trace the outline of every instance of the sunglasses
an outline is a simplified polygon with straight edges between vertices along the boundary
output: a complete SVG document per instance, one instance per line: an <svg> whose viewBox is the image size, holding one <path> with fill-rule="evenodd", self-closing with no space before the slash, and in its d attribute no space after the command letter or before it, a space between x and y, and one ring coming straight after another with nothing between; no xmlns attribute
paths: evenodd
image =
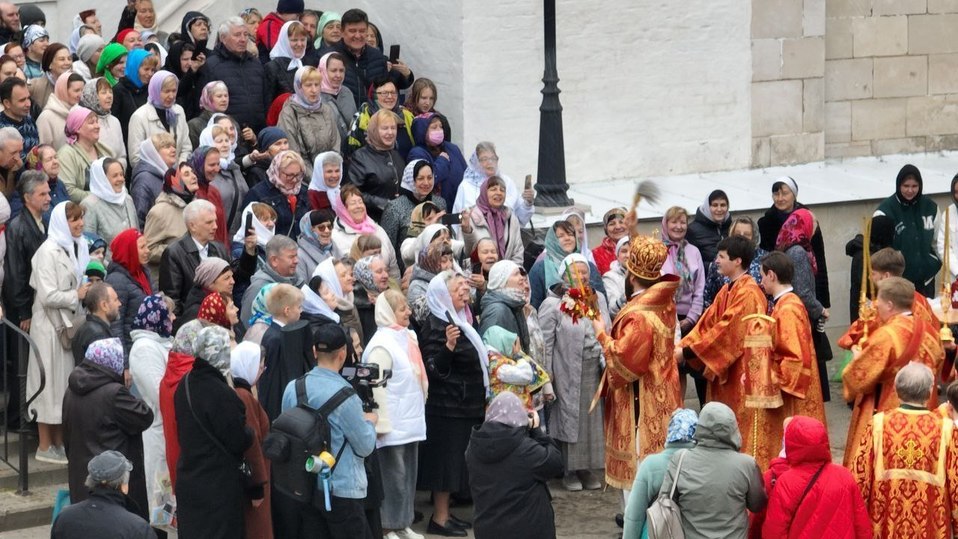
<svg viewBox="0 0 958 539"><path fill-rule="evenodd" d="M332 229L332 224L328 223L321 223L315 226L321 231L333 230Z"/></svg>

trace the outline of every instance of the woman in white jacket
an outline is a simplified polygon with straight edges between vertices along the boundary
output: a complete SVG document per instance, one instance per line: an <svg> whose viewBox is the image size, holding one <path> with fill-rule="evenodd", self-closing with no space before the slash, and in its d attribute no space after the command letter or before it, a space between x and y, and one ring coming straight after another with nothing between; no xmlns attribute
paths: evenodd
<svg viewBox="0 0 958 539"><path fill-rule="evenodd" d="M505 181L494 175L484 182L475 206L462 214L461 229L464 237L466 252L471 253L480 240L489 237L496 243L500 260L510 260L521 265L523 261L524 247L521 237L521 225L514 212L505 205L507 189Z"/></svg>
<svg viewBox="0 0 958 539"><path fill-rule="evenodd" d="M70 109L79 102L84 86L84 79L79 75L68 71L60 75L56 82L53 93L49 98L43 110L37 118L36 122L40 143L49 144L58 149L66 143L66 135L64 130Z"/></svg>
<svg viewBox="0 0 958 539"><path fill-rule="evenodd" d="M375 320L378 328L363 352L363 362L378 364L381 372L390 368L392 375L387 386L373 389L374 398L379 406L376 426L378 450L384 489L381 516L384 535L395 531L409 536L414 514L413 508L416 489L419 442L426 440L425 401L428 389L428 381L415 332L408 330L412 311L403 294L395 290L389 289L377 297L375 304Z"/></svg>
<svg viewBox="0 0 958 539"><path fill-rule="evenodd" d="M175 137L177 152L177 162L189 160L192 149L185 112L181 106L175 103L179 82L174 74L165 70L157 71L151 78L148 89L148 102L136 110L130 118L127 147L131 167L136 165L139 159L139 150L141 142L157 132L168 132Z"/></svg>
<svg viewBox="0 0 958 539"><path fill-rule="evenodd" d="M142 398L153 412L154 420L150 427L142 433L144 456L144 467L150 512L163 503L163 481L169 477L166 459L165 442L163 431L163 419L159 403L159 387L166 370L168 355L172 346L173 303L171 299L161 294L146 296L139 308L132 324L131 337L133 341L129 359L129 366L134 385Z"/></svg>
<svg viewBox="0 0 958 539"><path fill-rule="evenodd" d="M385 230L368 216L361 192L353 184L343 187L340 194L341 204L336 206L335 211L337 217L334 223L332 239L339 252L346 253L350 252L355 241L361 234L373 234L380 239L382 246L381 255L386 262L390 277L397 282L401 279L395 251Z"/></svg>
<svg viewBox="0 0 958 539"><path fill-rule="evenodd" d="M949 285L954 282L958 273L958 191L955 190L958 185L958 174L951 181L951 191L953 203L946 206L937 220L936 231L936 252L940 260L944 261L946 255L948 256L949 280ZM949 224L949 245L946 249L945 242L945 212L947 212Z"/></svg>

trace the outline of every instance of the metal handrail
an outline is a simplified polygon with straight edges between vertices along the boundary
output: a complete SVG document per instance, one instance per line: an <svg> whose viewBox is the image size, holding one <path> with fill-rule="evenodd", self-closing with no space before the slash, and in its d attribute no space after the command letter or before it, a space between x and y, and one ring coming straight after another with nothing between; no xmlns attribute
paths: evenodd
<svg viewBox="0 0 958 539"><path fill-rule="evenodd" d="M46 383L46 376L42 361L36 361L40 376L38 389L28 400L26 396L26 382L29 358L29 354L25 354L18 346L19 354L17 375L19 379L20 415L20 424L17 432L19 439L19 466L15 467L5 458L0 458L4 462L18 473L18 488L16 492L19 495L29 495L28 446L25 442L33 434L27 423L37 422L37 410L30 410L30 406L44 390ZM30 335L4 316L0 320L6 327L10 328L27 342L37 358L41 357L40 352L35 342Z"/></svg>

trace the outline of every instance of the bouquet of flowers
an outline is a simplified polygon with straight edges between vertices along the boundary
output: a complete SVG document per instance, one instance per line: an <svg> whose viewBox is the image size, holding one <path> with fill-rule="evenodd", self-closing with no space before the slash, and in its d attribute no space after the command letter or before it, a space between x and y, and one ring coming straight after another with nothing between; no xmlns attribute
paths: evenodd
<svg viewBox="0 0 958 539"><path fill-rule="evenodd" d="M573 323L577 323L580 318L586 318L590 320L596 319L599 315L599 311L595 307L596 301L595 292L588 288L580 288L570 288L562 298L559 304L560 311L564 313L572 318Z"/></svg>

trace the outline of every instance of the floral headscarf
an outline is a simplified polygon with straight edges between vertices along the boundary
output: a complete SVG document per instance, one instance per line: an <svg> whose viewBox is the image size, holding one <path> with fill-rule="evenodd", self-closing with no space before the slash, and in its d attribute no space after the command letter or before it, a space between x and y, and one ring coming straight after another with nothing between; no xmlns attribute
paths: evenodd
<svg viewBox="0 0 958 539"><path fill-rule="evenodd" d="M377 259L382 260L381 256L368 256L360 259L356 262L353 268L353 275L357 282L368 292L374 294L379 292L376 285L371 267L372 262Z"/></svg>
<svg viewBox="0 0 958 539"><path fill-rule="evenodd" d="M267 171L267 175L270 182L285 196L298 196L302 187L302 181L305 169L304 163L302 158L297 152L290 150L286 150L276 155L273 159ZM294 163L299 163L301 172L297 176L291 179L286 179L281 169Z"/></svg>
<svg viewBox="0 0 958 539"><path fill-rule="evenodd" d="M132 330L144 330L153 332L164 338L168 338L172 336L172 322L167 304L162 295L154 294L145 297L136 314L132 326Z"/></svg>
<svg viewBox="0 0 958 539"><path fill-rule="evenodd" d="M221 372L224 377L230 372L230 337L228 332L224 328L216 326L210 326L201 330L197 336L194 345L195 357L206 361L212 366Z"/></svg>
<svg viewBox="0 0 958 539"><path fill-rule="evenodd" d="M225 301L220 293L212 292L205 297L201 303L197 316L198 319L206 321L227 329L232 328L226 313L227 306Z"/></svg>
<svg viewBox="0 0 958 539"><path fill-rule="evenodd" d="M98 95L97 84L103 77L92 79L85 84L79 103L79 105L91 110L100 117L104 117L112 113L111 111L104 109L100 103Z"/></svg>
<svg viewBox="0 0 958 539"><path fill-rule="evenodd" d="M811 248L811 238L814 232L814 219L811 213L806 209L801 208L794 211L784 222L776 240L775 249L784 252L791 247L795 245L801 246L805 251L810 262L813 273L817 274L818 269L816 260Z"/></svg>
<svg viewBox="0 0 958 539"><path fill-rule="evenodd" d="M418 257L417 265L422 269L432 274L437 274L442 271L441 266L443 252L447 247L441 242L437 242L423 248Z"/></svg>
<svg viewBox="0 0 958 539"><path fill-rule="evenodd" d="M269 311L266 302L266 297L270 291L278 283L268 283L261 288L254 298L251 307L252 314L248 321L247 327L252 327L255 323L260 322L267 325L272 325L272 316Z"/></svg>
<svg viewBox="0 0 958 539"><path fill-rule="evenodd" d="M124 353L123 346L119 338L109 338L95 341L89 345L84 356L85 360L102 367L117 375L122 375L124 368Z"/></svg>
<svg viewBox="0 0 958 539"><path fill-rule="evenodd" d="M175 336L172 347L172 351L175 352L192 356L194 355L194 344L199 333L207 325L201 320L197 319L189 322L180 327Z"/></svg>
<svg viewBox="0 0 958 539"><path fill-rule="evenodd" d="M681 408L674 411L670 419L667 432L666 443L689 443L693 442L696 428L698 421L698 417L694 410Z"/></svg>
<svg viewBox="0 0 958 539"><path fill-rule="evenodd" d="M528 412L520 399L516 394L509 391L504 391L495 397L486 409L485 422L491 422L504 424L508 426L516 428L529 426L529 419Z"/></svg>

